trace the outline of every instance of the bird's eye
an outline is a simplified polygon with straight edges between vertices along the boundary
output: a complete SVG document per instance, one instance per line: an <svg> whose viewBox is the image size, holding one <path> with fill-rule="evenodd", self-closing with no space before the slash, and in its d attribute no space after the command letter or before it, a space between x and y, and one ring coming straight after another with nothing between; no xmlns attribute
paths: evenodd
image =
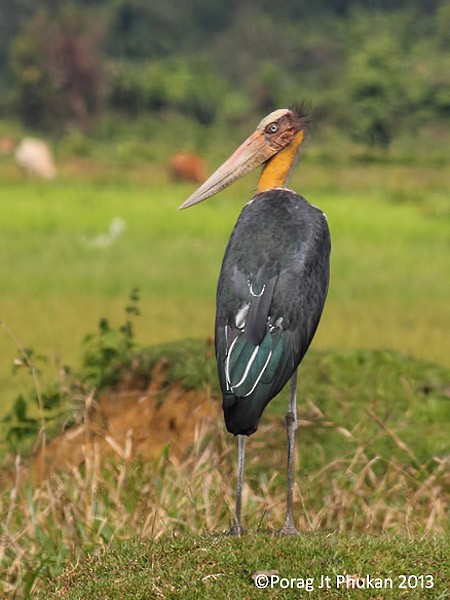
<svg viewBox="0 0 450 600"><path fill-rule="evenodd" d="M275 121L267 126L266 131L270 133L275 133L278 131L279 127L277 123Z"/></svg>

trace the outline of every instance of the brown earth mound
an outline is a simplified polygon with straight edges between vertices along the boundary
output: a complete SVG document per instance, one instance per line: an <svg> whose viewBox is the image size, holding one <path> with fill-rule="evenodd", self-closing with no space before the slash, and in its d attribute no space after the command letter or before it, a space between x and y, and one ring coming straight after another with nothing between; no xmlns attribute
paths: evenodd
<svg viewBox="0 0 450 600"><path fill-rule="evenodd" d="M54 470L68 471L83 464L86 456L94 452L101 457L116 455L126 458L131 458L139 455L143 458L153 458L159 456L164 446L170 444L171 454L180 458L193 441L196 428L212 420L220 418L220 405L204 391L183 389L179 384L166 385L163 374L164 364L160 363L153 371L150 383L146 389L140 389L130 381L124 384L116 391L110 391L101 396L98 402L92 402L86 413L84 424L69 429L46 444L44 449L38 449L30 466L29 472L33 478L42 479Z"/></svg>

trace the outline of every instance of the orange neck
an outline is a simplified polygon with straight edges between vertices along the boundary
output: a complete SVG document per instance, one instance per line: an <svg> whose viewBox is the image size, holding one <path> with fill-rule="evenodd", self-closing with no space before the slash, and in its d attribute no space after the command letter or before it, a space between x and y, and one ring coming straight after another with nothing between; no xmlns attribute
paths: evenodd
<svg viewBox="0 0 450 600"><path fill-rule="evenodd" d="M267 161L264 166L259 181L257 191L258 193L279 187L284 187L290 174L292 168L300 146L304 138L304 131L300 130L297 134L291 144L290 144Z"/></svg>

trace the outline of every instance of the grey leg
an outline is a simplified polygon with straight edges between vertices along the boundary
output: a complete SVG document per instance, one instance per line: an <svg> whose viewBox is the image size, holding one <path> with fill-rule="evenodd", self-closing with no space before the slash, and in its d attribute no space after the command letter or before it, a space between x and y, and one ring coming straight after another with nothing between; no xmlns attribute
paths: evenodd
<svg viewBox="0 0 450 600"><path fill-rule="evenodd" d="M286 513L285 522L279 534L294 535L298 533L294 525L293 510L293 496L295 451L295 432L297 428L297 408L296 404L297 394L297 369L291 378L290 387L290 394L288 411L285 420L288 442L287 475L287 490Z"/></svg>
<svg viewBox="0 0 450 600"><path fill-rule="evenodd" d="M243 532L241 520L242 494L244 469L246 436L242 435L238 435L238 474L236 492L236 504L235 523L228 533L230 535L240 536Z"/></svg>

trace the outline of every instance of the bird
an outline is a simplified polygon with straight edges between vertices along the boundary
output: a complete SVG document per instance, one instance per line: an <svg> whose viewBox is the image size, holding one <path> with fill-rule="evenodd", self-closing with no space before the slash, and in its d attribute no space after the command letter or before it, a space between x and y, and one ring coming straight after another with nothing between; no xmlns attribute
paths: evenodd
<svg viewBox="0 0 450 600"><path fill-rule="evenodd" d="M238 438L238 466L234 523L229 531L230 535L242 536L242 496L246 438L257 431L260 418L267 405L290 380L289 402L285 420L287 439L287 484L285 520L279 534L297 535L293 512L295 433L297 426L297 370L313 338L322 314L329 286L331 239L326 214L287 186L289 177L307 133L310 123L309 110L302 104L273 111L261 120L255 131L179 208L186 209L218 193L257 167L263 165L256 192L243 208L227 244L217 287L215 330L215 346L218 374L223 400L222 406L227 430Z"/></svg>

